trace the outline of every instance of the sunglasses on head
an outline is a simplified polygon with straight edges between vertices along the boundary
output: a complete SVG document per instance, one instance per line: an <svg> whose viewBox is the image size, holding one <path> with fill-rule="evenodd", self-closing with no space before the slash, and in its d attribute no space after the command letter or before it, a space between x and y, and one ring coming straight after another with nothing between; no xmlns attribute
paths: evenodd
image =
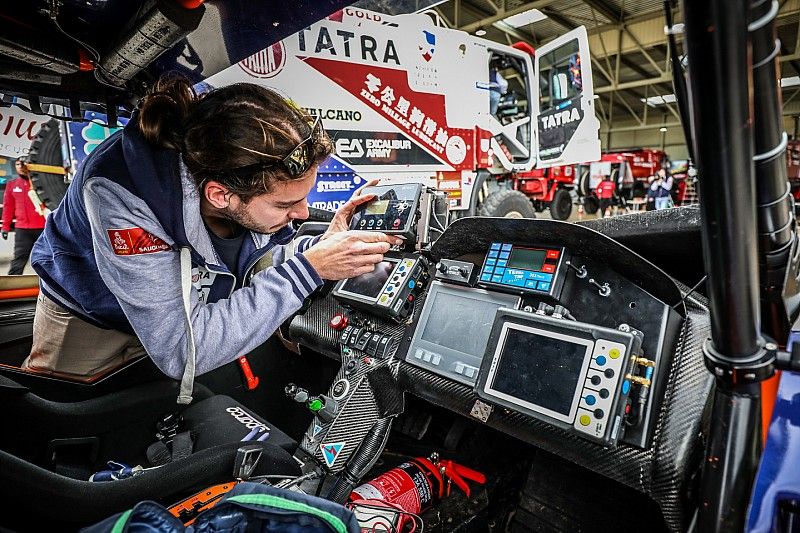
<svg viewBox="0 0 800 533"><path fill-rule="evenodd" d="M314 153L314 141L317 130L321 128L320 116L312 116L313 122L309 122L310 131L307 137L303 140L284 157L276 161L265 162L232 169L227 173L243 176L248 176L268 169L277 167L281 168L293 178L297 178L308 172L315 160Z"/></svg>

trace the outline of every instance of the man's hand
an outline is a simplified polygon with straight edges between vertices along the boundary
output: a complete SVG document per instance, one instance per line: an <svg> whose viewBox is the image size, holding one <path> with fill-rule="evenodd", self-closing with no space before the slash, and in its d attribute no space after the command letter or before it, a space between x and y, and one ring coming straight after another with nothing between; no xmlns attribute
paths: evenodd
<svg viewBox="0 0 800 533"><path fill-rule="evenodd" d="M336 233L349 230L349 225L357 207L375 199L377 195L371 194L362 195L364 188L374 186L378 184L379 180L375 179L370 181L355 191L351 198L337 210L330 224L328 229L320 240L324 240Z"/></svg>
<svg viewBox="0 0 800 533"><path fill-rule="evenodd" d="M402 239L377 232L357 231L340 231L332 234L302 253L322 279L337 280L354 277L374 270L374 265L383 260L383 254L387 252L393 244L402 244Z"/></svg>
<svg viewBox="0 0 800 533"><path fill-rule="evenodd" d="M8 236L8 232L6 231L2 231L2 238L5 240L7 240Z"/></svg>

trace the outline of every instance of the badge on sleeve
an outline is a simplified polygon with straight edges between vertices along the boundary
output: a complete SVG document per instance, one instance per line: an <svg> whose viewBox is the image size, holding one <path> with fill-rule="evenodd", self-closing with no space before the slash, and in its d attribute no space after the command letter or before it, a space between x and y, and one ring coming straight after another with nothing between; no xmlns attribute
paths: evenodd
<svg viewBox="0 0 800 533"><path fill-rule="evenodd" d="M107 231L113 251L117 255L134 255L155 253L170 250L171 248L168 244L159 238L141 228L136 227L124 229L112 229Z"/></svg>

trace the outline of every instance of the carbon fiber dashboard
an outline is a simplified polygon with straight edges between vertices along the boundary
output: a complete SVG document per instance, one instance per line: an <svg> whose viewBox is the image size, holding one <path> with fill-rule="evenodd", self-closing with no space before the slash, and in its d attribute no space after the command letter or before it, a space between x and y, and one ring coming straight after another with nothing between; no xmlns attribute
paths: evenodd
<svg viewBox="0 0 800 533"><path fill-rule="evenodd" d="M660 505L667 525L673 530L686 529L686 494L702 458L703 416L714 382L702 363L701 344L709 334L709 314L705 301L698 296L680 300L686 289L659 269L620 244L588 228L552 221L489 219L462 219L451 225L432 250L433 259L454 259L479 265L490 240L522 244L569 246L574 259L612 287L612 297L601 297L581 279L567 279L561 298L579 320L614 328L625 322L645 333L644 354L659 362L652 392L649 434L634 435L614 448L607 448L515 411L481 402L472 388L404 361L425 299L425 291L414 301L414 312L405 324L396 324L362 312L346 310L327 294L316 295L306 312L292 319L288 333L294 341L344 362L342 373L350 358L364 358L364 353L341 354L338 332L329 327L328 322L335 313L347 313L351 320L391 336L395 343L390 358L379 363L389 368L399 391L406 392L536 446L648 495ZM347 416L333 424L324 437L326 443L341 442L366 433L380 416L375 391L365 376L354 375ZM311 428L302 445L319 458L320 443Z"/></svg>

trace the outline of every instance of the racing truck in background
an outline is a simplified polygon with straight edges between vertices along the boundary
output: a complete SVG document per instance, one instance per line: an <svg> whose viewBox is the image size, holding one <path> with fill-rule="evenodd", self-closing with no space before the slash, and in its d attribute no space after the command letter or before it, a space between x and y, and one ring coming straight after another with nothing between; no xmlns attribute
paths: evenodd
<svg viewBox="0 0 800 533"><path fill-rule="evenodd" d="M207 80L212 87L249 80L283 92L311 114L320 115L335 144L335 154L319 169L318 182L308 199L312 207L334 211L363 183L371 178L421 182L447 192L451 218L475 215L532 218L549 204L554 218L567 219L571 210L572 172L546 170L600 158L599 124L594 111L592 76L585 28L580 27L534 51L526 45L506 46L438 25L426 14L386 15L349 6L340 11L226 69ZM509 83L493 110L490 92L501 90L489 80L493 68Z"/></svg>
<svg viewBox="0 0 800 533"><path fill-rule="evenodd" d="M623 150L605 151L596 161L578 166L576 181L578 196L582 198L583 205L587 213L592 214L596 212L599 206L598 201L593 192L601 180L608 175L616 186L617 197L623 201L630 201L637 197L645 196L648 185L648 178L652 176L660 169L670 169L670 163L668 155L664 151L653 149L635 149L631 150Z"/></svg>

